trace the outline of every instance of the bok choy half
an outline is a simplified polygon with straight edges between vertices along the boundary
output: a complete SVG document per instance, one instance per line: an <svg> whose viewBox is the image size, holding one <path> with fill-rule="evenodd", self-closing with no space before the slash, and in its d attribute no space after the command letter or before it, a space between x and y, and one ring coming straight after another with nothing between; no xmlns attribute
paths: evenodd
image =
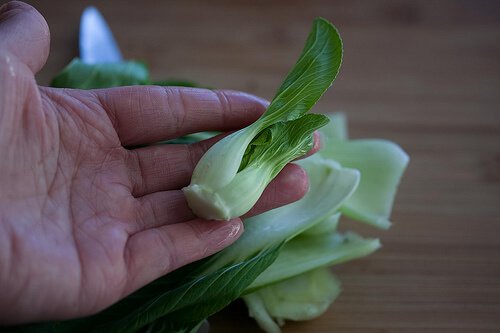
<svg viewBox="0 0 500 333"><path fill-rule="evenodd" d="M301 56L279 90L265 114L254 124L225 138L208 151L198 165L190 186L184 190L191 206L198 215L210 218L225 219L243 214L255 203L263 189L285 164L308 151L312 144L311 133L319 127L324 147L315 155L296 162L308 172L310 188L307 194L297 202L245 219L245 232L235 243L217 254L179 269L156 280L100 313L89 317L67 321L43 323L7 328L7 332L86 333L195 333L205 320L238 298L242 298L260 327L268 333L279 333L286 320L310 320L324 313L341 291L340 282L332 273L329 267L368 255L381 247L378 239L367 239L349 231L340 231L338 226L343 215L381 229L390 227L389 219L398 185L408 162L408 156L400 147L390 141L369 139L353 140L348 139L346 117L339 113L324 115L305 114L331 84L339 69L342 53L342 45L336 29L324 19L317 19ZM148 69L134 62L123 62L111 67L100 65L81 66L76 59L54 80L58 86L86 89L149 81ZM175 142L188 143L209 138L214 133L198 133L181 138ZM251 194L248 199L240 193Z"/></svg>
<svg viewBox="0 0 500 333"><path fill-rule="evenodd" d="M313 142L312 132L328 123L327 116L316 114L306 114L322 95L331 85L339 70L342 58L342 43L338 33L331 23L321 18L314 21L313 28L299 59L282 84L265 113L254 123L222 139L209 149L198 163L193 173L190 185L183 190L190 207L197 216L209 219L227 220L245 214L257 201L268 184L283 168L287 163L303 155L312 148Z"/></svg>

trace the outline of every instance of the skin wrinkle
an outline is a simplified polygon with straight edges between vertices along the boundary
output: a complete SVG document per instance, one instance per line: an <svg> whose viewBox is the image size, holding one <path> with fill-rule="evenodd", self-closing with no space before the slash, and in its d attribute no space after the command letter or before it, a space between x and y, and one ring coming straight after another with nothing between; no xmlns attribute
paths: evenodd
<svg viewBox="0 0 500 333"><path fill-rule="evenodd" d="M48 182L47 191L46 189L47 195L41 207L42 213L47 209L48 200L53 196L56 188L56 173L62 169L60 165L61 156L60 155L61 151L59 147L59 142L60 142L59 138L61 137L60 128L59 124L56 121L57 127L57 131L54 132L58 134L54 141L57 142L56 147L49 148L58 152L55 158L56 164L55 168L53 168L54 172L49 172L48 167L45 163L42 163L43 169L44 167L45 178ZM42 102L46 101L44 98ZM45 154L47 156L50 154ZM46 157L41 158L46 159ZM64 178L64 173L63 176Z"/></svg>
<svg viewBox="0 0 500 333"><path fill-rule="evenodd" d="M130 181L130 190L132 195L138 192L142 185L142 177L140 157L139 156L137 150L128 150L127 153L125 163L127 167L128 177Z"/></svg>
<svg viewBox="0 0 500 333"><path fill-rule="evenodd" d="M171 159L163 159L161 165L162 163L162 167L161 169L163 173L167 175L172 175L170 176L174 177L175 171L174 165L173 167ZM150 181L148 181L149 176L148 178L144 178L146 184L150 183ZM143 188L142 193L147 193L147 189L145 188ZM145 173L144 170L142 170L143 174L147 174L149 173ZM152 152L152 155L156 154L154 153L156 152ZM152 157L153 161L155 158L156 157Z"/></svg>
<svg viewBox="0 0 500 333"><path fill-rule="evenodd" d="M186 227L191 229L193 233L196 242L203 244L203 247L199 247L196 249L195 247L195 252L193 256L199 258L204 257L207 255L208 251L208 244L204 242L201 242L202 239L209 239L213 240L213 238L209 236L215 236L209 232L208 232L204 230L208 228L206 226L193 224L192 223L188 223L187 222ZM212 223L207 221L206 223ZM190 247L189 250L193 250ZM183 263L179 264L177 265L182 265ZM217 233L217 231L214 232ZM173 266L176 267L178 266Z"/></svg>
<svg viewBox="0 0 500 333"><path fill-rule="evenodd" d="M175 188L180 188L188 185L190 181L191 174L194 169L196 165L194 162L191 146L187 145L182 147L182 153L179 154L179 159L175 158L175 166L174 170L177 170L177 172L171 172L171 174L175 182L174 181Z"/></svg>
<svg viewBox="0 0 500 333"><path fill-rule="evenodd" d="M147 127L146 118L149 115L145 112L144 112L142 117L137 118L136 120L137 124L136 128L139 130L133 134L129 139L130 140L135 143L140 143L140 140L141 132L145 132ZM135 96L136 99L138 104L138 110L146 110L149 108L149 104L145 104L145 101L149 101L151 97L151 91L150 89L146 89L144 93L147 97L147 98L142 97L144 96Z"/></svg>
<svg viewBox="0 0 500 333"><path fill-rule="evenodd" d="M165 252L167 255L168 260L164 261L161 268L159 270L162 275L167 273L174 269L175 267L179 267L179 263L177 261L177 256L171 255L175 252L170 250L171 249L179 248L173 244L175 244L175 239L171 238L170 234L165 232L161 232L157 229L152 229L149 231L153 232L161 243L159 248L165 249Z"/></svg>
<svg viewBox="0 0 500 333"><path fill-rule="evenodd" d="M98 217L97 212L106 212L110 214L115 214L116 212L111 211L109 207L105 206L104 210L102 205L109 202L114 202L115 197L110 195L106 190L107 186L103 185L102 175L97 174L92 177L90 188L95 188L96 192L100 192L101 194L105 194L109 201L107 202L106 201L100 202L99 201L94 203L87 198L86 197L85 192L81 192L81 197L85 199L82 200L85 201L86 207L88 207L90 211L95 212L94 216ZM83 217L81 223L85 223L88 219ZM119 208L125 210L125 207ZM124 206L126 206L123 202L122 204ZM116 216L111 216L114 217Z"/></svg>
<svg viewBox="0 0 500 333"><path fill-rule="evenodd" d="M130 235L132 235L140 231L145 230L151 228L150 223L147 222L148 218L145 216L150 215L152 215L152 219L157 222L159 219L155 210L151 201L140 201L139 203L140 209L137 210L137 222L135 223L139 224L139 227L135 230L130 233ZM167 213L166 219L168 219L168 215Z"/></svg>
<svg viewBox="0 0 500 333"><path fill-rule="evenodd" d="M177 161L177 157L183 157L182 150L177 153L174 160L174 158L167 159L163 159L159 161L161 164L161 168L157 168L153 169L157 172L151 172L151 179L147 179L146 183L148 184L148 187L152 187L152 183L157 181L159 179L164 178L161 176L167 176L172 180L176 179L181 178L182 174L182 168ZM158 155L158 153L154 151L150 154L153 155ZM153 160L158 160L157 156L152 157ZM143 193L146 193L146 189L144 189Z"/></svg>
<svg viewBox="0 0 500 333"><path fill-rule="evenodd" d="M228 122L228 116L232 114L233 111L231 107L231 104L227 95L224 91L218 90L214 90L215 94L219 100L222 117L222 127L226 129L226 125Z"/></svg>
<svg viewBox="0 0 500 333"><path fill-rule="evenodd" d="M77 284L79 287L78 298L82 297L82 294L84 294L86 284L85 279L85 271L83 262L82 257L82 253L81 245L76 241L77 237L76 231L77 225L76 223L70 223L71 234L74 244L76 250L77 258L78 265L77 265L79 273L77 276L79 279ZM68 197L69 203L68 210L70 218L70 221L77 221L75 217L74 207L76 207L74 200L74 186L75 182L74 181L75 173L73 173L71 180L69 184L69 199Z"/></svg>
<svg viewBox="0 0 500 333"><path fill-rule="evenodd" d="M95 117L90 117L86 116L85 122L82 121L88 138L93 138L95 143L99 146L102 146L109 142L115 142L116 137L115 133L110 133L102 128L103 126L100 120L93 118ZM84 112L91 110L87 105L76 98L72 97L72 101L76 105L80 104L84 106ZM95 135L96 133L101 135L99 137ZM82 110L82 108L74 107L77 109ZM121 147L121 145L118 146Z"/></svg>
<svg viewBox="0 0 500 333"><path fill-rule="evenodd" d="M202 142L191 144L190 147L191 149L188 148L188 153L189 157L188 161L190 162L190 170L194 170L199 160L205 151L209 149L204 146L205 145L204 141L200 141ZM190 183L186 184L187 185Z"/></svg>
<svg viewBox="0 0 500 333"><path fill-rule="evenodd" d="M147 229L167 225L185 222L194 219L195 215L191 211L188 206L182 191L176 190L178 191L168 191L153 193L138 199L140 203L144 203L149 202L156 215L154 217L151 213L153 212L146 210L147 205L142 205L141 209L143 218L146 225L144 229ZM137 232L141 232L140 228Z"/></svg>
<svg viewBox="0 0 500 333"><path fill-rule="evenodd" d="M123 112L117 104L118 98L113 98L109 97L105 104L109 106L108 101L113 101L113 106L111 109L113 116L116 117L116 126L115 128L118 136L121 143L125 145L130 145L139 144L134 141L135 137L131 137L127 130L126 122L121 120L129 118L128 115L119 114L116 112ZM120 90L118 95L122 101L126 100L125 106L122 108L125 110L140 110L140 105L136 105L140 99L140 97L135 96L130 89L126 88L124 90ZM133 124L138 127L137 125L143 118Z"/></svg>
<svg viewBox="0 0 500 333"><path fill-rule="evenodd" d="M4 233L10 236L7 238L9 240L10 259L5 270L5 271L10 273L5 276L10 276L21 268L17 264L16 258L19 256L20 250L18 245L19 243L19 238L16 233L13 227L8 223L4 223L6 220L2 220L3 225L8 227L8 230ZM22 281L21 285L18 286L17 290L14 289L14 293L11 297L12 301L18 297L18 294L21 294L27 284L26 277L23 280L22 275L24 274L16 274L16 281ZM13 291L11 288L9 292ZM6 294L5 292L1 294Z"/></svg>
<svg viewBox="0 0 500 333"><path fill-rule="evenodd" d="M168 112L170 116L171 123L174 127L170 129L169 133L175 133L175 137L181 136L180 130L185 126L186 122L186 118L187 112L180 112L180 110L189 110L189 106L185 99L184 95L181 90L177 89L173 89L166 87L165 90L170 91L170 95L175 96L175 97L168 100L177 101L177 105L173 106L169 104ZM172 117L175 119L171 119Z"/></svg>
<svg viewBox="0 0 500 333"><path fill-rule="evenodd" d="M133 178L136 180L133 182L132 189L132 195L136 196L136 193L144 193L145 191L146 174L144 172L144 168L142 164L141 160L137 154L137 152L132 150L131 153L134 157L135 155L134 162L135 160L137 166L134 170L138 171L138 176Z"/></svg>
<svg viewBox="0 0 500 333"><path fill-rule="evenodd" d="M103 96L96 91L91 90L90 92L94 98L97 102L97 105L94 105L98 108L99 106L103 108L108 117L110 121L112 126L118 135L119 135L119 131L118 130L120 125L119 122L119 117L116 116L116 106L112 105L113 106L109 106L108 103L112 103L114 104L112 100L110 102L108 98L106 98L107 92L108 91L100 92L105 96ZM126 99L130 101L130 98Z"/></svg>

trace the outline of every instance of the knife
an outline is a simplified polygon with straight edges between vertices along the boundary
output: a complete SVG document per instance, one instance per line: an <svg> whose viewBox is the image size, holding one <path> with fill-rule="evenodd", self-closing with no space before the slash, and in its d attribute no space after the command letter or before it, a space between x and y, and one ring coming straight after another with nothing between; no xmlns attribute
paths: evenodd
<svg viewBox="0 0 500 333"><path fill-rule="evenodd" d="M88 64L105 63L114 63L122 61L122 55L110 29L100 12L95 7L90 6L83 11L80 23L79 45L80 53L80 57L83 62Z"/></svg>

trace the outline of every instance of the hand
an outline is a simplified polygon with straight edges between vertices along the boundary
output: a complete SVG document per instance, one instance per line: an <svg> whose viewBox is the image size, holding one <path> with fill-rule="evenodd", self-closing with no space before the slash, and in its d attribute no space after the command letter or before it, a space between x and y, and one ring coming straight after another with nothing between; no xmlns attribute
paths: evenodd
<svg viewBox="0 0 500 333"><path fill-rule="evenodd" d="M222 221L208 221L195 218L187 205L180 189L188 184L193 168L206 149L218 139L213 139L191 145L157 145L127 150L123 146L137 146L177 137L190 133L209 130L229 131L248 125L264 111L266 103L258 98L240 92L179 88L145 87L129 87L86 91L38 87L33 75L44 65L49 49L49 32L46 22L38 12L28 5L16 2L5 5L0 12L0 289L0 322L9 324L50 319L64 319L92 314L108 306L149 282L181 266L212 254L234 242L243 231L242 220ZM251 215L300 199L308 187L305 172L296 165L289 165L268 188Z"/></svg>

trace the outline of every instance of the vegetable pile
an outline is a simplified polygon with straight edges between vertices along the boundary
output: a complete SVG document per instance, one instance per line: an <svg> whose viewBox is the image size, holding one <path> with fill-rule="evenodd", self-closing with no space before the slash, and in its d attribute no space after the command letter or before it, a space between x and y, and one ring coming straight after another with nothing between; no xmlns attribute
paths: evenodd
<svg viewBox="0 0 500 333"><path fill-rule="evenodd" d="M244 220L245 232L236 243L215 255L189 265L158 279L102 312L87 318L19 327L17 331L57 332L195 332L206 319L241 297L260 327L268 333L280 332L285 320L310 320L324 313L340 292L340 283L330 270L331 266L368 255L380 247L379 239L366 239L352 232L342 232L337 229L341 215L384 229L390 226L389 218L397 187L408 162L408 157L398 145L384 140L349 140L345 116L339 113L326 115L306 114L336 78L342 60L342 43L336 29L324 19L316 19L301 56L286 78L265 114L253 124L222 139L207 152L196 167L190 185L183 190L190 206L197 215L212 219L228 219L246 213L257 200L266 186L286 164L307 152L312 146L312 132L319 128L324 147L315 155L296 162L307 171L311 188L302 200ZM109 65L88 65L75 60L53 80L53 86L79 88L96 88L135 84L151 84L147 69L143 64L131 61ZM178 142L191 142L210 137L214 133L199 133L182 138ZM248 193L242 197L236 193Z"/></svg>

